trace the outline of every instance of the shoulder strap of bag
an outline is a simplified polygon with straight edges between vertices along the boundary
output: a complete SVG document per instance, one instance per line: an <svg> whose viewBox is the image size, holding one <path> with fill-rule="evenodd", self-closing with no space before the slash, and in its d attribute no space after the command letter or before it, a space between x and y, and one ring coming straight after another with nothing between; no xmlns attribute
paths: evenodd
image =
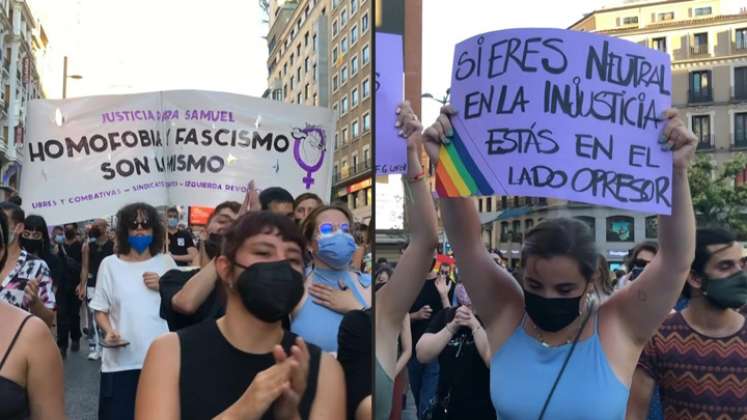
<svg viewBox="0 0 747 420"><path fill-rule="evenodd" d="M566 368L568 363L571 356L574 351L579 339L585 328L587 322L590 317L592 312L593 304L590 304L588 307L587 313L584 318L581 326L575 337L570 350L567 355L559 372L551 389L551 390L546 399L541 412L537 420L542 420L544 416L550 401L563 374Z"/></svg>

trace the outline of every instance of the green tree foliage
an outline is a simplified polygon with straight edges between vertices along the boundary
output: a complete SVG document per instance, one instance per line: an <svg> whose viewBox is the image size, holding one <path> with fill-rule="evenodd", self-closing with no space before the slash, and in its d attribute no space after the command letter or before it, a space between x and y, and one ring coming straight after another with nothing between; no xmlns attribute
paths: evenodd
<svg viewBox="0 0 747 420"><path fill-rule="evenodd" d="M717 225L733 229L742 239L747 238L747 183L742 182L740 186L736 184L737 177L744 172L747 167L747 157L741 153L722 163L713 162L709 155L703 154L698 156L689 171L689 178L695 212L699 226Z"/></svg>

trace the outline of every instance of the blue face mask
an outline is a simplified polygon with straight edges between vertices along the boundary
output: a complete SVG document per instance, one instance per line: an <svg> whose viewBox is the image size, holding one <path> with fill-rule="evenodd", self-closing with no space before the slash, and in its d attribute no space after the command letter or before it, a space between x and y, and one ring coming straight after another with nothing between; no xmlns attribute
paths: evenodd
<svg viewBox="0 0 747 420"><path fill-rule="evenodd" d="M176 218L169 218L168 221L168 227L174 229L172 228L177 228L178 224L178 219Z"/></svg>
<svg viewBox="0 0 747 420"><path fill-rule="evenodd" d="M64 242L65 236L61 234L55 236L55 242L59 244L62 244Z"/></svg>
<svg viewBox="0 0 747 420"><path fill-rule="evenodd" d="M351 261L356 248L355 240L351 234L340 232L329 236L325 236L318 239L318 258L323 262L333 268L340 270L346 268Z"/></svg>
<svg viewBox="0 0 747 420"><path fill-rule="evenodd" d="M151 244L153 240L153 235L135 236L128 236L128 243L137 253L142 254Z"/></svg>

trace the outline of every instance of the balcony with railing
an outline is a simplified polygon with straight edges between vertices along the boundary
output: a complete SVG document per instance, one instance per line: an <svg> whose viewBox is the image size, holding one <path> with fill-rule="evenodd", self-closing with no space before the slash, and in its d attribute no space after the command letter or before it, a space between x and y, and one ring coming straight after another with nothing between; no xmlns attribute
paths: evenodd
<svg viewBox="0 0 747 420"><path fill-rule="evenodd" d="M693 89L688 90L688 103L698 103L713 102L712 88L702 88L694 91Z"/></svg>
<svg viewBox="0 0 747 420"><path fill-rule="evenodd" d="M339 170L333 174L333 184L337 184L352 178L366 173L371 171L372 167L371 163L367 160L359 163L357 165L343 168L344 169Z"/></svg>
<svg viewBox="0 0 747 420"><path fill-rule="evenodd" d="M699 140L697 147L697 151L704 151L713 150L715 147L715 137L713 134L709 134L697 136Z"/></svg>
<svg viewBox="0 0 747 420"><path fill-rule="evenodd" d="M706 55L709 53L708 44L699 44L694 46L690 47L690 55L695 57L696 56L701 56Z"/></svg>

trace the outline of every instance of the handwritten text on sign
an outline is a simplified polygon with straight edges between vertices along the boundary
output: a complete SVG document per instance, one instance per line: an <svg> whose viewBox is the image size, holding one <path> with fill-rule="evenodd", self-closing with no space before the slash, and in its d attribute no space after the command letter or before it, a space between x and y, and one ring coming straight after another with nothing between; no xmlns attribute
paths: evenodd
<svg viewBox="0 0 747 420"><path fill-rule="evenodd" d="M663 152L656 142L664 127L662 112L671 106L671 77L669 55L624 40L586 33L553 29L515 29L482 34L457 45L454 58L451 92L453 105L460 114L452 119L456 132L453 144L441 150L437 187L440 196L507 195L552 197L634 210L671 214L671 152Z"/></svg>
<svg viewBox="0 0 747 420"><path fill-rule="evenodd" d="M395 128L396 119L395 110L403 98L403 41L401 35L376 32L376 72L375 77L376 113L376 175L383 175L406 172L406 143L398 134L398 129Z"/></svg>

